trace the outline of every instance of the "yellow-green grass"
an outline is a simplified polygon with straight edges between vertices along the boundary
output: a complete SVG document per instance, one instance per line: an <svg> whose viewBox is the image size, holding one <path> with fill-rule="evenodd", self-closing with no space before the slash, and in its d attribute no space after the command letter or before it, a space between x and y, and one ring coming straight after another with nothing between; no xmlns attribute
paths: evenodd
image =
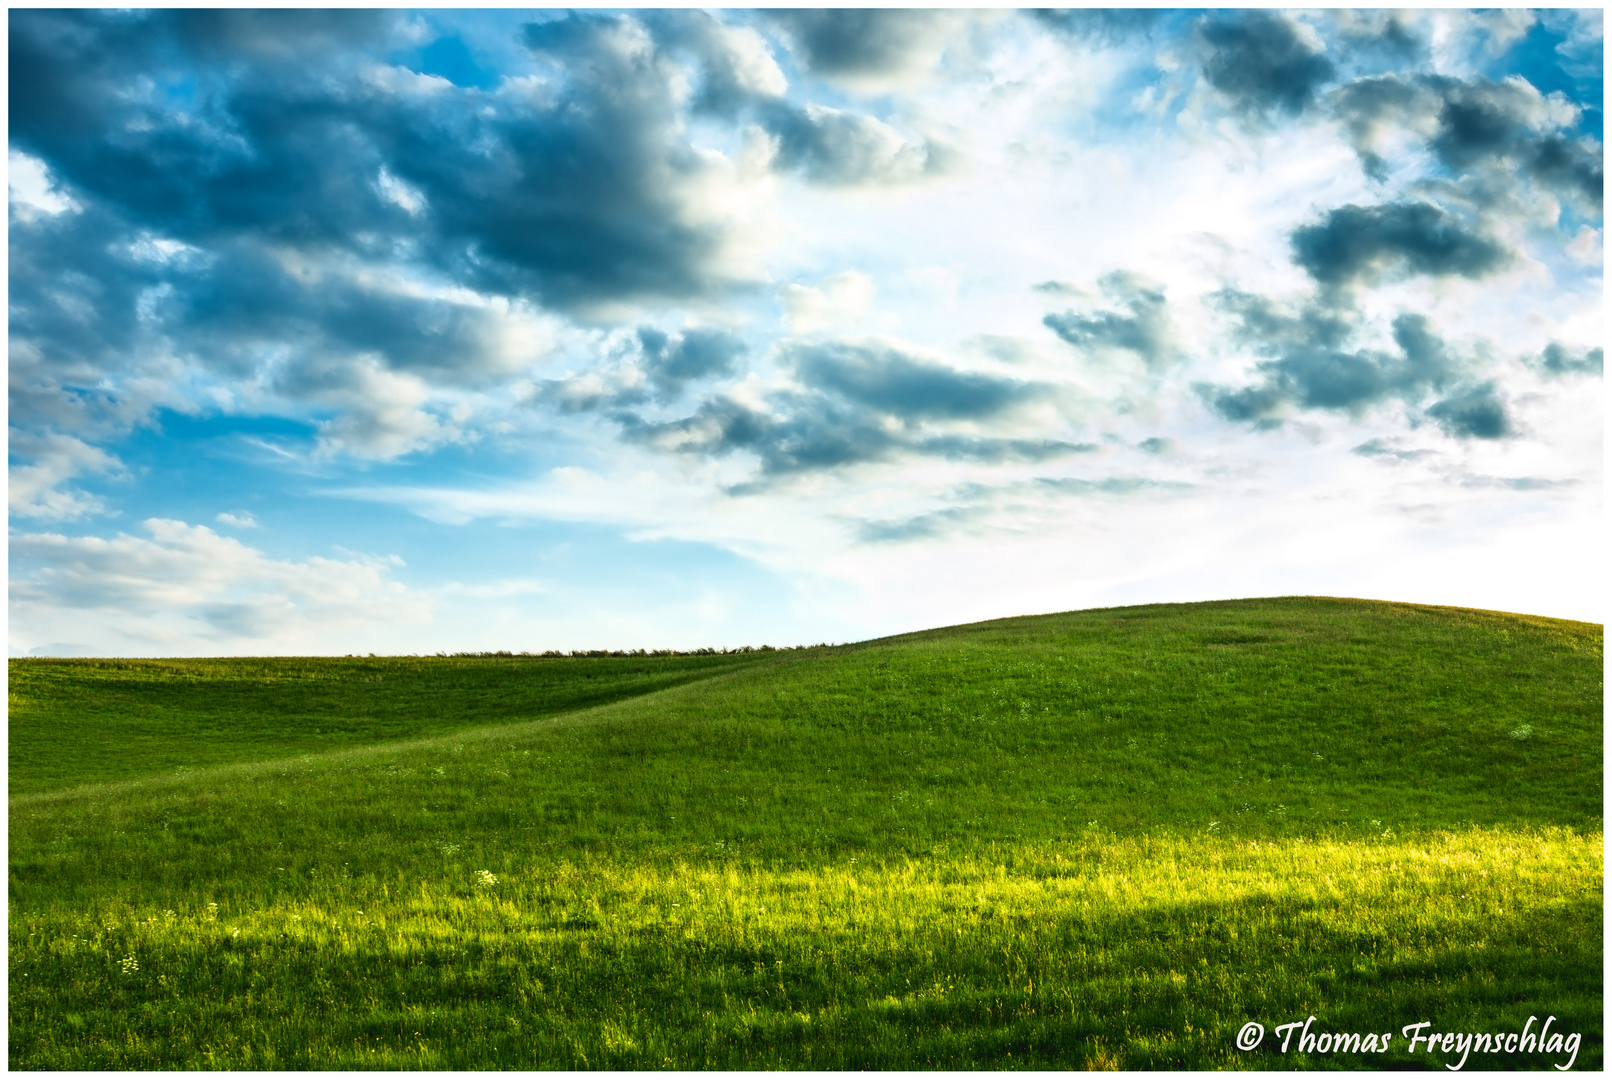
<svg viewBox="0 0 1612 1080"><path fill-rule="evenodd" d="M1407 1051L1402 1026L1427 1020L1435 1032L1520 1032L1531 1014L1581 1038L1575 1068L1602 1063L1601 627L1472 611L1309 598L1083 612L962 627L844 648L788 653L698 682L574 714L328 754L15 796L11 799L10 1063L13 1068L503 1068L805 1067L1441 1068L1462 1055ZM1387 1053L1281 1053L1274 1033L1251 1053L1234 1045L1246 1021L1272 1027L1315 1015L1317 1032L1394 1032ZM1472 1055L1466 1068L1546 1068L1564 1053Z"/></svg>

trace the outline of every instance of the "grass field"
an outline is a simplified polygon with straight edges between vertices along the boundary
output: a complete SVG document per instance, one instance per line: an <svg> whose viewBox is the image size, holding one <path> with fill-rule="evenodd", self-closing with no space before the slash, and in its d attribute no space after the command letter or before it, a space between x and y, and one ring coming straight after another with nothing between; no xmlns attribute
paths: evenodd
<svg viewBox="0 0 1612 1080"><path fill-rule="evenodd" d="M1602 1067L1602 627L1489 612L1318 597L1081 611L938 630L849 646L717 657L10 662L10 1067L15 1068L1401 1068ZM1553 1016L1550 1054L1407 1044L1403 1026L1427 1021L1426 1033L1518 1033ZM1271 1028L1316 1016L1305 1050L1270 1030L1253 1051L1235 1045L1249 1020ZM1330 1033L1387 1033L1387 1051L1331 1046Z"/></svg>

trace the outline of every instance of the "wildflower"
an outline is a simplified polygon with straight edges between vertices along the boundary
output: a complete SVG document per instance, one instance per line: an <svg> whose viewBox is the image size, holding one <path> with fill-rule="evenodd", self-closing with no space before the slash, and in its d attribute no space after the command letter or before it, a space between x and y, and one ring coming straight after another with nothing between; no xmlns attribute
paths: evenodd
<svg viewBox="0 0 1612 1080"><path fill-rule="evenodd" d="M487 870L477 870L475 877L475 883L478 888L490 888L497 885L498 879Z"/></svg>
<svg viewBox="0 0 1612 1080"><path fill-rule="evenodd" d="M130 975L137 971L139 967L137 960L132 956L127 956L120 961L120 967L123 975Z"/></svg>

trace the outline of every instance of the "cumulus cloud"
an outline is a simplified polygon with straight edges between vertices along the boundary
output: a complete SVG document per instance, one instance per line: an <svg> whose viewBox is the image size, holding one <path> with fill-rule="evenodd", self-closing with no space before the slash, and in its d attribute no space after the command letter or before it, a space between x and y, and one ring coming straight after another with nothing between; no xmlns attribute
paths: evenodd
<svg viewBox="0 0 1612 1080"><path fill-rule="evenodd" d="M1393 73L1356 80L1334 91L1331 103L1369 174L1386 177L1387 156L1395 138L1409 138L1430 153L1449 175L1475 174L1485 180L1491 203L1522 181L1593 213L1600 210L1604 185L1603 149L1598 139L1575 132L1582 109L1559 95L1547 96L1525 79L1514 76L1498 81L1477 78L1464 80L1442 75Z"/></svg>
<svg viewBox="0 0 1612 1080"><path fill-rule="evenodd" d="M1453 215L1427 202L1404 202L1372 206L1347 205L1329 211L1321 222L1296 229L1291 237L1295 261L1322 285L1346 285L1358 282L1375 282L1394 276L1459 276L1478 279L1506 267L1511 255L1502 244L1463 226Z"/></svg>
<svg viewBox="0 0 1612 1080"><path fill-rule="evenodd" d="M1089 450L1090 446L1051 438L1008 437L974 428L1002 420L1019 407L1055 396L1050 386L984 373L959 370L936 358L887 341L790 343L780 351L779 362L796 381L755 401L726 396L705 400L690 417L653 423L634 415L621 417L627 439L668 452L720 457L743 451L758 458L763 479L909 456L965 461L1034 461Z"/></svg>
<svg viewBox="0 0 1612 1080"><path fill-rule="evenodd" d="M105 511L104 504L97 497L62 486L74 477L83 474L118 474L124 470L116 457L77 438L58 432L33 433L14 429L8 433L8 452L14 458L21 458L29 463L10 465L8 479L8 508L12 516L48 520L70 520Z"/></svg>
<svg viewBox="0 0 1612 1080"><path fill-rule="evenodd" d="M646 326L637 332L642 352L644 368L660 399L667 400L674 398L691 382L733 374L736 360L745 353L746 347L741 339L725 331L709 329L689 329L675 336Z"/></svg>
<svg viewBox="0 0 1612 1080"><path fill-rule="evenodd" d="M1208 81L1234 108L1249 116L1298 115L1314 105L1320 87L1334 77L1336 70L1316 34L1284 13L1259 10L1206 15L1198 30L1205 49L1203 72Z"/></svg>
<svg viewBox="0 0 1612 1080"><path fill-rule="evenodd" d="M801 173L806 179L825 185L843 186L876 183L901 183L944 173L954 167L958 157L951 147L929 138L912 143L887 124L871 116L817 104L798 107L781 101L762 112L763 125L776 141L775 161L780 168Z"/></svg>
<svg viewBox="0 0 1612 1080"><path fill-rule="evenodd" d="M27 154L12 150L8 151L8 200L11 216L26 222L33 221L42 215L52 216L80 208L77 203L58 189L44 162Z"/></svg>
<svg viewBox="0 0 1612 1080"><path fill-rule="evenodd" d="M318 421L319 449L326 454L342 452L363 458L388 459L451 441L463 441L464 433L456 423L425 408L431 394L420 378L386 369L376 358L367 357L333 363L305 363L280 372L279 387L290 396L319 405L337 413L332 419Z"/></svg>
<svg viewBox="0 0 1612 1080"><path fill-rule="evenodd" d="M1180 354L1163 287L1124 270L1104 275L1099 284L1102 294L1119 309L1081 314L1073 311L1046 315L1042 322L1066 342L1082 350L1098 352L1121 350L1132 352L1151 368L1159 368ZM1059 283L1049 282L1036 287L1039 291L1056 293L1068 290Z"/></svg>
<svg viewBox="0 0 1612 1080"><path fill-rule="evenodd" d="M1603 371L1603 350L1599 348L1576 351L1558 342L1551 342L1532 363L1540 372L1548 377L1559 377L1571 375L1590 374L1600 375Z"/></svg>
<svg viewBox="0 0 1612 1080"><path fill-rule="evenodd" d="M1354 415L1389 401L1417 404L1432 393L1455 391L1427 412L1449 433L1464 436L1496 437L1510 430L1503 406L1489 384L1473 385L1472 362L1449 349L1424 316L1402 312L1392 321L1393 350L1354 346L1361 327L1355 313L1313 301L1289 308L1267 298L1228 290L1217 296L1218 305L1235 319L1230 340L1264 358L1253 366L1259 381L1237 388L1199 383L1198 391L1213 412L1230 421L1274 425L1288 409L1320 409Z"/></svg>
<svg viewBox="0 0 1612 1080"><path fill-rule="evenodd" d="M793 282L780 291L779 298L785 309L786 326L794 333L810 333L855 321L867 313L875 297L876 289L871 277L859 271L847 270L830 276L817 287Z"/></svg>
<svg viewBox="0 0 1612 1080"><path fill-rule="evenodd" d="M174 635L201 640L259 639L292 635L316 626L348 626L383 621L412 625L429 620L429 609L389 576L397 560L311 558L301 561L277 560L203 526L153 517L142 524L148 536L75 537L52 533L13 533L9 541L13 559L36 568L11 578L10 597L14 607L98 613L130 640L139 638L141 621L160 616Z"/></svg>
<svg viewBox="0 0 1612 1080"><path fill-rule="evenodd" d="M762 16L785 33L802 67L816 75L857 84L881 86L924 72L937 64L948 38L962 23L960 12L867 8L843 9L769 10Z"/></svg>
<svg viewBox="0 0 1612 1080"><path fill-rule="evenodd" d="M1498 439L1511 433L1512 428L1503 403L1492 380L1469 388L1436 402L1425 410L1425 415L1434 421L1449 435L1460 438Z"/></svg>
<svg viewBox="0 0 1612 1080"><path fill-rule="evenodd" d="M692 328L672 333L652 326L641 326L618 347L619 362L613 366L542 381L536 398L571 413L635 407L651 401L670 405L693 384L735 374L747 348L743 340L728 331L706 328Z"/></svg>

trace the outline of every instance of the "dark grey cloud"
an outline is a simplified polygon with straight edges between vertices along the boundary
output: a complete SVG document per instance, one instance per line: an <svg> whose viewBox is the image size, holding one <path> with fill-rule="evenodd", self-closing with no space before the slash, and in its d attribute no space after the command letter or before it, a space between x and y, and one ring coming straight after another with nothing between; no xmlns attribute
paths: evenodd
<svg viewBox="0 0 1612 1080"><path fill-rule="evenodd" d="M1400 202L1371 206L1346 205L1329 211L1321 222L1294 230L1291 239L1295 261L1322 285L1335 286L1377 281L1394 276L1459 276L1478 279L1506 267L1512 255L1501 243L1464 226L1456 217L1437 206L1423 202Z"/></svg>
<svg viewBox="0 0 1612 1080"><path fill-rule="evenodd" d="M777 166L800 174L810 181L830 185L848 185L907 181L948 172L958 161L956 150L932 139L909 141L892 127L869 115L817 105L799 106L779 100L757 111L763 127L777 139Z"/></svg>
<svg viewBox="0 0 1612 1080"><path fill-rule="evenodd" d="M963 372L907 354L890 346L831 342L818 344L795 344L784 351L785 358L806 385L835 394L846 400L904 420L925 419L985 419L1046 392L1043 386L987 374Z"/></svg>
<svg viewBox="0 0 1612 1080"><path fill-rule="evenodd" d="M1279 12L1256 10L1206 15L1197 30L1206 50L1202 67L1208 82L1245 115L1264 117L1273 113L1296 116L1314 105L1320 87L1334 78L1337 70L1322 50L1315 48L1289 17Z"/></svg>
<svg viewBox="0 0 1612 1080"><path fill-rule="evenodd" d="M1425 415L1436 423L1449 435L1461 438L1500 439L1511 433L1512 428L1503 404L1492 382L1484 382L1441 400L1426 409Z"/></svg>
<svg viewBox="0 0 1612 1080"><path fill-rule="evenodd" d="M662 399L668 400L676 396L690 382L734 373L736 360L746 352L745 342L731 334L721 330L692 329L675 336L647 326L638 330L645 371Z"/></svg>
<svg viewBox="0 0 1612 1080"><path fill-rule="evenodd" d="M1095 450L1092 445L1057 440L1005 437L969 430L949 430L943 425L999 423L1018 406L1050 397L1051 387L998 376L961 371L885 344L833 342L791 345L780 352L780 363L794 374L800 386L771 393L761 405L721 396L705 400L689 417L656 423L626 409L614 414L628 440L667 451L717 458L744 451L759 458L762 480L906 456L987 462L1036 461Z"/></svg>
<svg viewBox="0 0 1612 1080"><path fill-rule="evenodd" d="M724 283L714 265L724 238L719 226L693 223L684 203L705 172L676 111L675 73L636 24L625 18L570 16L528 26L522 36L534 62L551 68L557 90L548 101L514 89L408 87L406 73L379 82L367 73L368 58L389 48L389 22L368 17L337 23L365 45L313 66L287 46L285 63L263 41L324 40L331 32L326 22L299 12L256 12L243 30L228 18L205 34L195 31L192 12L156 12L136 20L90 12L20 12L12 19L12 145L42 158L65 184L136 226L207 248L234 239L331 247L367 257L403 244L418 258L480 288L567 308L616 299L701 296ZM376 184L381 170L420 198L412 212ZM244 39L259 45L224 64L214 54Z"/></svg>
<svg viewBox="0 0 1612 1080"><path fill-rule="evenodd" d="M1593 374L1598 375L1603 373L1603 349L1597 348L1576 352L1557 342L1551 342L1533 362L1534 366L1549 378L1581 374Z"/></svg>
<svg viewBox="0 0 1612 1080"><path fill-rule="evenodd" d="M666 406L676 401L693 383L734 374L747 346L739 337L722 330L692 329L673 334L655 327L641 326L634 335L633 348L615 368L540 382L536 400L567 412L612 411L628 419L629 427L641 422L629 410L653 402Z"/></svg>
<svg viewBox="0 0 1612 1080"><path fill-rule="evenodd" d="M1448 394L1426 413L1449 433L1464 436L1497 437L1510 429L1503 406L1489 384L1472 384L1472 362L1451 351L1422 315L1403 313L1393 320L1394 350L1350 347L1357 330L1353 313L1311 301L1294 312L1266 298L1228 290L1218 295L1218 304L1237 321L1230 340L1265 358L1253 365L1259 380L1239 389L1202 383L1196 389L1210 409L1226 420L1272 426L1287 408L1316 409L1356 414L1367 408L1396 400L1412 406L1437 393Z"/></svg>
<svg viewBox="0 0 1612 1080"><path fill-rule="evenodd" d="M1490 192L1505 192L1523 181L1550 192L1589 212L1600 212L1604 187L1604 150L1598 139L1573 132L1574 120L1524 80L1461 80L1445 76L1388 74L1356 79L1334 91L1329 103L1344 126L1369 175L1385 178L1384 140L1394 132L1408 133L1424 145L1449 176L1477 175L1485 179Z"/></svg>
<svg viewBox="0 0 1612 1080"><path fill-rule="evenodd" d="M1121 310L1081 314L1074 311L1048 314L1042 322L1067 343L1084 350L1124 349L1134 353L1150 367L1160 367L1179 354L1163 288L1122 270L1106 275L1099 282L1102 293ZM1065 292L1060 283L1048 282L1034 287L1040 292Z"/></svg>
<svg viewBox="0 0 1612 1080"><path fill-rule="evenodd" d="M957 21L953 12L912 9L866 8L840 9L767 10L761 16L782 30L789 38L803 67L812 73L832 77L874 77L901 74L924 60L940 37Z"/></svg>

